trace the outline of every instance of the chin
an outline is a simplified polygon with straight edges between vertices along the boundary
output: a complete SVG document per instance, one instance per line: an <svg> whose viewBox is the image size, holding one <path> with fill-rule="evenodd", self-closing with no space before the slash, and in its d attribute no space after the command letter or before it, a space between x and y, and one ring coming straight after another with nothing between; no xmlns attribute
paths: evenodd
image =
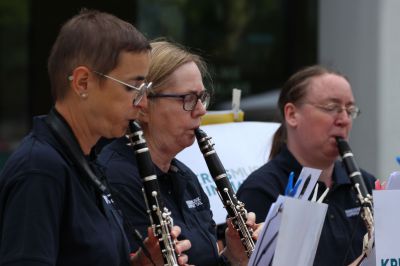
<svg viewBox="0 0 400 266"><path fill-rule="evenodd" d="M189 139L188 139L183 142L181 142L182 146L181 144L182 150L191 146L192 146L193 142L194 144L195 139L194 137Z"/></svg>
<svg viewBox="0 0 400 266"><path fill-rule="evenodd" d="M190 143L185 143L182 145L183 149L181 150L188 148L189 147L194 143L192 142Z"/></svg>
<svg viewBox="0 0 400 266"><path fill-rule="evenodd" d="M123 127L121 127L117 132L115 127L114 130L112 132L111 136L108 138L119 138L125 135L126 133L127 128Z"/></svg>
<svg viewBox="0 0 400 266"><path fill-rule="evenodd" d="M327 153L327 156L330 160L335 161L339 156L339 154L337 150L335 151L329 151L331 152Z"/></svg>

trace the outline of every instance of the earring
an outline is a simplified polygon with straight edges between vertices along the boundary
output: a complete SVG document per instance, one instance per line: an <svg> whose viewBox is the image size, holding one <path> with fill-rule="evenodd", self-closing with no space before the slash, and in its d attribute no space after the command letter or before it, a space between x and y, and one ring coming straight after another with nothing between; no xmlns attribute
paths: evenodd
<svg viewBox="0 0 400 266"><path fill-rule="evenodd" d="M80 97L83 99L86 99L88 96L88 94L86 93L80 93Z"/></svg>

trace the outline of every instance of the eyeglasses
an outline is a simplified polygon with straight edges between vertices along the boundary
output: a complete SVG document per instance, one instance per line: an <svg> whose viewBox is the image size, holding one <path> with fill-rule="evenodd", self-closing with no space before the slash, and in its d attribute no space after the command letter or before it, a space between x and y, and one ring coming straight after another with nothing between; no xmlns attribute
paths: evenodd
<svg viewBox="0 0 400 266"><path fill-rule="evenodd" d="M357 118L360 114L361 112L358 106L353 105L345 107L344 107L339 104L334 103L330 103L326 105L323 105L312 103L307 102L305 103L313 106L333 116L336 116L343 112L341 111L346 111L347 115L352 119L353 119Z"/></svg>
<svg viewBox="0 0 400 266"><path fill-rule="evenodd" d="M186 111L190 111L194 110L199 99L206 110L210 101L210 94L206 91L205 90L197 94L194 92L189 93L185 94L161 94L163 93L155 94L150 94L147 96L149 99L154 98L181 98L183 102L183 109Z"/></svg>
<svg viewBox="0 0 400 266"><path fill-rule="evenodd" d="M138 105L143 97L150 88L151 88L152 84L151 82L149 83L143 83L138 87L132 85L117 79L110 76L96 71L91 71L94 73L100 76L107 78L116 82L127 87L128 90L133 90L138 91L138 93L136 97L135 97L133 101L133 105Z"/></svg>

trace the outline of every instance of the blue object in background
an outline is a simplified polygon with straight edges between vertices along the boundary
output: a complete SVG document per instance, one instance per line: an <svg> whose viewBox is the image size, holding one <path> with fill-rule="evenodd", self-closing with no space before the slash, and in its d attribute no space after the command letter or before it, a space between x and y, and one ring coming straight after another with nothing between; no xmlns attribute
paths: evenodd
<svg viewBox="0 0 400 266"><path fill-rule="evenodd" d="M293 197L296 193L299 186L302 181L301 179L298 179L293 188L294 174L294 172L292 172L289 174L289 178L287 186L286 186L284 195L287 196Z"/></svg>
<svg viewBox="0 0 400 266"><path fill-rule="evenodd" d="M396 159L397 163L400 164L400 156L397 156Z"/></svg>

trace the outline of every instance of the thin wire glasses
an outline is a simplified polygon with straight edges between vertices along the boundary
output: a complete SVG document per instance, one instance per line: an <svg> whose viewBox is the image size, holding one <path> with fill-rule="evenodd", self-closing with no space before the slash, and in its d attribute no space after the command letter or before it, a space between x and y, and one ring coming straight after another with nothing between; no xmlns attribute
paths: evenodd
<svg viewBox="0 0 400 266"><path fill-rule="evenodd" d="M138 92L137 96L134 98L133 103L135 106L139 104L143 97L150 88L151 88L152 84L151 82L149 83L143 83L138 87L132 85L122 81L110 76L96 71L91 71L94 73L100 76L107 78L116 82L127 87L129 91L130 90L134 90Z"/></svg>
<svg viewBox="0 0 400 266"><path fill-rule="evenodd" d="M206 91L205 90L197 94L194 92L189 93L185 94L164 94L160 93L156 94L151 94L151 93L146 97L150 99L153 98L181 98L183 103L183 109L186 111L190 111L194 110L197 103L200 99L200 101L206 110L208 106L210 101L210 94Z"/></svg>
<svg viewBox="0 0 400 266"><path fill-rule="evenodd" d="M358 107L354 105L343 107L342 105L334 103L330 103L326 105L322 105L313 103L306 102L306 103L315 107L326 113L336 117L337 116L343 112L341 111L345 111L348 116L352 119L356 118L360 115L361 111L360 111L359 107Z"/></svg>

